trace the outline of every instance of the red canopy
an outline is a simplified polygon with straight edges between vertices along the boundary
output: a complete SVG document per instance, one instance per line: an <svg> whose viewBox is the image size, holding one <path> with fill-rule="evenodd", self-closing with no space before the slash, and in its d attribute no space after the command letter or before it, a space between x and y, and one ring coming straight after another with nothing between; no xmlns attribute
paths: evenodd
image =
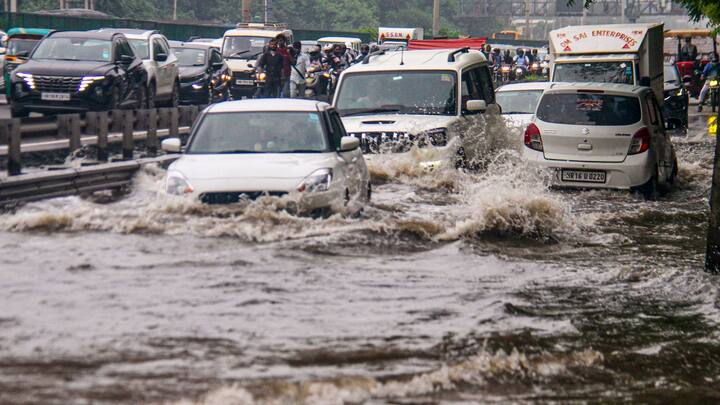
<svg viewBox="0 0 720 405"><path fill-rule="evenodd" d="M458 48L468 47L475 50L482 50L482 47L487 43L487 38L469 38L465 39L451 39L429 40L413 40L409 41L408 48L410 50L446 49L460 49Z"/></svg>

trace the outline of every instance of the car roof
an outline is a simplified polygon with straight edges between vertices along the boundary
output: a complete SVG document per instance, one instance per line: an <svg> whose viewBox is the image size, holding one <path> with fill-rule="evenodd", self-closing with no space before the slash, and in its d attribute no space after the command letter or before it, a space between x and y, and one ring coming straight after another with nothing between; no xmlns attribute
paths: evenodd
<svg viewBox="0 0 720 405"><path fill-rule="evenodd" d="M178 48L201 49L205 49L205 50L213 48L218 50L218 47L212 43L198 42L188 42L170 41L169 44L172 48Z"/></svg>
<svg viewBox="0 0 720 405"><path fill-rule="evenodd" d="M486 59L482 53L478 51L471 51L456 54L455 58L455 62L448 62L448 56L456 50L431 50L395 51L386 51L383 55L371 56L368 64L361 63L355 65L346 70L346 72L381 71L396 70L394 71L407 70L456 70L468 64L486 62Z"/></svg>
<svg viewBox="0 0 720 405"><path fill-rule="evenodd" d="M530 91L545 90L551 87L554 83L546 82L541 82L533 81L535 82L530 82L516 83L504 85L496 89L496 92L519 91L524 91L522 90Z"/></svg>
<svg viewBox="0 0 720 405"><path fill-rule="evenodd" d="M225 32L224 37L231 36L245 36L252 37L271 38L275 38L278 34L282 34L288 36L292 34L292 31L288 29L264 29L242 28L237 29L232 29Z"/></svg>
<svg viewBox="0 0 720 405"><path fill-rule="evenodd" d="M250 112L313 112L322 111L330 108L330 104L323 102L314 100L292 99L247 99L244 100L225 102L212 105L205 111L209 113Z"/></svg>
<svg viewBox="0 0 720 405"><path fill-rule="evenodd" d="M146 38L154 34L158 34L158 31L154 30L137 29L127 28L102 28L96 31L99 32L112 32L125 34L129 38L133 38L137 39L142 38Z"/></svg>
<svg viewBox="0 0 720 405"><path fill-rule="evenodd" d="M58 31L48 34L54 38L79 38L96 39L111 40L117 35L122 35L124 34L113 31Z"/></svg>
<svg viewBox="0 0 720 405"><path fill-rule="evenodd" d="M609 83L582 82L574 83L563 83L558 82L550 84L552 85L545 91L550 92L577 91L587 90L604 91L615 93L633 94L638 95L646 91L650 91L648 87L632 85Z"/></svg>

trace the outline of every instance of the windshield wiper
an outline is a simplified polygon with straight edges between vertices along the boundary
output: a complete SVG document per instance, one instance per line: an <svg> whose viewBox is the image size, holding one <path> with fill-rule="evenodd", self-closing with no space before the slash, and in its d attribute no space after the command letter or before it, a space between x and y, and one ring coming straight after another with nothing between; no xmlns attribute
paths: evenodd
<svg viewBox="0 0 720 405"><path fill-rule="evenodd" d="M228 58L233 58L240 55L251 52L249 51L251 50L242 50L244 51L239 51L231 54L225 57Z"/></svg>
<svg viewBox="0 0 720 405"><path fill-rule="evenodd" d="M352 111L345 113L341 113L341 116L368 115L371 114L390 113L399 112L402 110L399 108L391 108L379 107L381 108L365 109L361 109L356 111Z"/></svg>

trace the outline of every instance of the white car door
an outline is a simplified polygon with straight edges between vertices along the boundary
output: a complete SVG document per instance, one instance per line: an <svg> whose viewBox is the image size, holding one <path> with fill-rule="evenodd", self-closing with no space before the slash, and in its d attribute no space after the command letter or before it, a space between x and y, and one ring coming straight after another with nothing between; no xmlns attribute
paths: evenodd
<svg viewBox="0 0 720 405"><path fill-rule="evenodd" d="M170 58L169 50L165 48L161 37L157 36L151 37L152 62L155 67L156 75L157 94L163 98L171 94L172 92L173 79L172 74L173 65ZM156 60L158 54L165 54L168 58L163 61Z"/></svg>
<svg viewBox="0 0 720 405"><path fill-rule="evenodd" d="M346 175L346 187L350 192L351 196L362 196L365 191L363 185L367 182L365 172L362 168L364 162L362 152L359 147L355 150L347 152L340 152L339 154L343 163L344 171ZM335 110L328 110L328 116L333 138L339 143L341 138L347 136L340 117Z"/></svg>
<svg viewBox="0 0 720 405"><path fill-rule="evenodd" d="M655 152L656 160L658 167L658 180L661 182L667 181L672 174L672 168L673 162L671 142L664 126L664 120L660 109L652 92L648 92L646 99L646 107L648 110L648 127L651 131L652 135L652 146Z"/></svg>

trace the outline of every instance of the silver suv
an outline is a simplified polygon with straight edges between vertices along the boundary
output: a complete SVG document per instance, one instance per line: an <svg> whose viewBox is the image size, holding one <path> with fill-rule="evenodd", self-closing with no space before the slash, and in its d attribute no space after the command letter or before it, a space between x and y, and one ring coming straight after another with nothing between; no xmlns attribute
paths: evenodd
<svg viewBox="0 0 720 405"><path fill-rule="evenodd" d="M111 31L123 33L138 57L142 58L144 66L148 74L148 83L147 100L145 104L147 108L153 108L159 104L174 107L179 104L179 66L177 58L172 51L165 36L156 31L152 31L136 29L128 29L106 28L98 31Z"/></svg>

